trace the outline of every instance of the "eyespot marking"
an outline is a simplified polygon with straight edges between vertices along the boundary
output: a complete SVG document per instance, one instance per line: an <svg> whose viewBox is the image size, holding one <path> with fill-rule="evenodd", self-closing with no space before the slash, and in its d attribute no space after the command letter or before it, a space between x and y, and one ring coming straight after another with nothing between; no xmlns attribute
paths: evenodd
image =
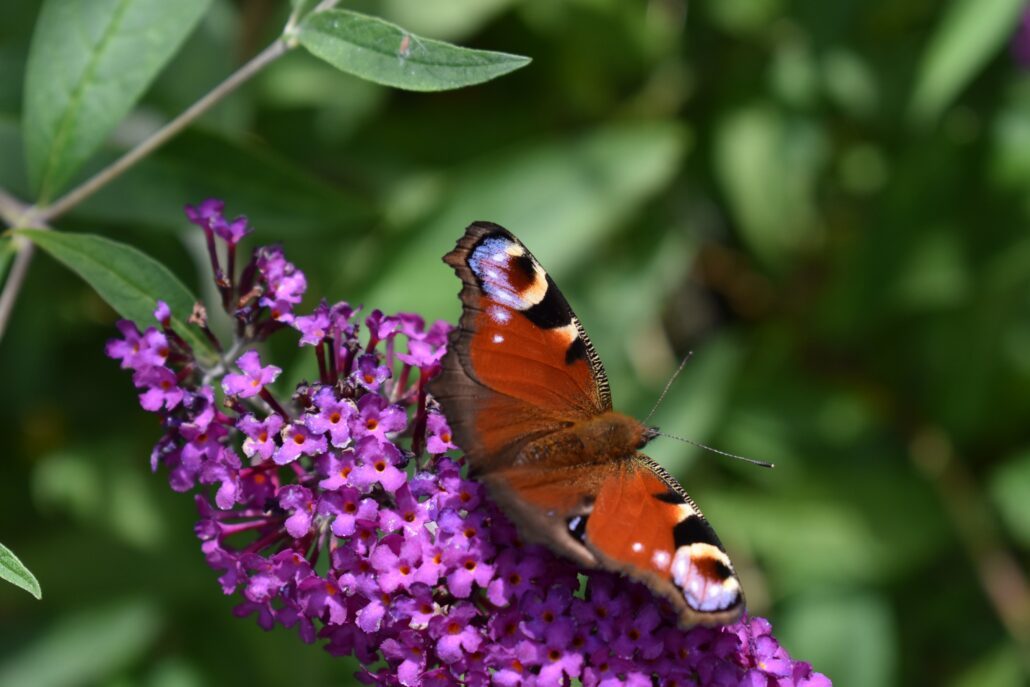
<svg viewBox="0 0 1030 687"><path fill-rule="evenodd" d="M703 612L717 612L733 607L741 602L740 586L726 554L714 546L704 543L698 543L678 548L672 561L671 572L674 583L683 591L686 603L695 610Z"/></svg>

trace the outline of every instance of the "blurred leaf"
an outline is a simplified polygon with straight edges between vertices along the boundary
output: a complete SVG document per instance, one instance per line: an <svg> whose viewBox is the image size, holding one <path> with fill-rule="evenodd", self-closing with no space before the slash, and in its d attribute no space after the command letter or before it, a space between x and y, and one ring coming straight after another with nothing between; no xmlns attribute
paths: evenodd
<svg viewBox="0 0 1030 687"><path fill-rule="evenodd" d="M880 571L883 547L856 508L836 501L818 501L796 495L787 500L774 495L745 494L708 490L699 502L706 508L713 522L719 523L720 531L729 542L745 537L782 594L800 593L810 590L813 585L840 584L846 582L865 582L876 578Z"/></svg>
<svg viewBox="0 0 1030 687"><path fill-rule="evenodd" d="M23 125L30 180L41 202L51 201L129 110L180 45L209 6L210 0L181 0L173 3L162 0L45 0L37 22L27 68Z"/></svg>
<svg viewBox="0 0 1030 687"><path fill-rule="evenodd" d="M120 177L75 210L76 214L96 224L120 222L138 226L180 226L185 223L182 205L213 197L230 199L230 211L246 213L259 236L283 238L305 232L323 232L365 222L374 214L372 204L355 194L333 187L265 147L237 142L214 133L193 129L180 135L152 157L140 163L133 173Z"/></svg>
<svg viewBox="0 0 1030 687"><path fill-rule="evenodd" d="M414 35L395 25L377 18L345 10L331 10L312 14L301 24L298 36L301 44L313 54L341 70L374 82L406 90L425 91L438 91L458 88L488 81L527 65L530 58L502 53L468 49Z"/></svg>
<svg viewBox="0 0 1030 687"><path fill-rule="evenodd" d="M313 60L306 53L292 51L278 61L275 69L268 70L260 78L261 97L267 104L296 114L310 108L313 125L310 133L315 139L331 146L343 144L362 126L367 124L382 108L391 91L373 83L339 71L323 61Z"/></svg>
<svg viewBox="0 0 1030 687"><path fill-rule="evenodd" d="M904 309L925 310L959 305L970 295L972 279L958 232L943 229L918 236L919 246L910 252L908 262L897 274L893 299L895 304Z"/></svg>
<svg viewBox="0 0 1030 687"><path fill-rule="evenodd" d="M303 18L313 9L319 4L320 0L289 0L293 9L293 13L299 18Z"/></svg>
<svg viewBox="0 0 1030 687"><path fill-rule="evenodd" d="M43 635L0 664L0 685L16 685L20 687L77 687L97 684L143 654L157 638L162 620L155 608L143 601L124 601L107 607L67 615L58 622L44 626Z"/></svg>
<svg viewBox="0 0 1030 687"><path fill-rule="evenodd" d="M814 196L815 183L824 160L824 142L820 130L803 120L789 120L778 111L767 107L752 107L727 116L716 131L715 148L716 170L743 239L752 251L771 266L783 268L787 260L803 249L813 247L821 236Z"/></svg>
<svg viewBox="0 0 1030 687"><path fill-rule="evenodd" d="M196 299L175 275L160 263L133 247L98 236L31 229L21 229L14 232L28 238L83 278L121 316L145 327L154 323L153 312L159 299L165 301L172 310L172 326L194 349L199 356L214 357L210 345L186 324Z"/></svg>
<svg viewBox="0 0 1030 687"><path fill-rule="evenodd" d="M1000 185L1022 194L1025 199L1030 195L1030 188L1026 182L1030 177L1030 79L1026 75L1012 81L1006 93L1002 107L991 122L991 167L994 177Z"/></svg>
<svg viewBox="0 0 1030 687"><path fill-rule="evenodd" d="M37 579L32 573L9 548L0 543L0 579L3 579L33 595L37 599L41 599L41 590Z"/></svg>
<svg viewBox="0 0 1030 687"><path fill-rule="evenodd" d="M920 125L936 118L973 79L987 63L1005 44L1011 35L1026 4L1023 0L951 0L927 46L917 73L909 108L909 118Z"/></svg>
<svg viewBox="0 0 1030 687"><path fill-rule="evenodd" d="M598 246L645 200L668 184L676 171L689 142L688 132L676 124L662 121L607 126L571 140L553 141L494 154L454 175L446 202L429 223L412 232L411 237L397 244L398 256L381 277L366 300L371 306L392 310L414 310L433 318L457 313L457 283L439 258L450 249L471 221L488 220L502 224L519 236L552 274L560 276L590 261Z"/></svg>
<svg viewBox="0 0 1030 687"><path fill-rule="evenodd" d="M379 4L382 14L387 18L414 31L446 40L457 40L468 35L514 4L514 0L420 0L414 3L407 0L385 0Z"/></svg>
<svg viewBox="0 0 1030 687"><path fill-rule="evenodd" d="M795 108L807 108L812 106L817 95L818 83L817 63L810 47L804 41L780 41L774 54L770 68L770 80L779 100Z"/></svg>
<svg viewBox="0 0 1030 687"><path fill-rule="evenodd" d="M783 10L783 0L722 0L704 5L705 10L712 15L713 22L720 27L728 31L739 33L759 32L765 30L774 23L777 17Z"/></svg>
<svg viewBox="0 0 1030 687"><path fill-rule="evenodd" d="M202 673L195 664L176 658L169 658L163 660L155 666L148 679L145 683L146 687L203 687L208 683L204 678Z"/></svg>
<svg viewBox="0 0 1030 687"><path fill-rule="evenodd" d="M1030 549L1030 449L1014 456L997 467L990 478L990 493L995 505L1009 531L1025 548Z"/></svg>
<svg viewBox="0 0 1030 687"><path fill-rule="evenodd" d="M811 663L816 670L823 672L837 684L853 687L879 687L895 683L895 672L898 659L896 624L887 602L880 595L856 593L851 595L828 596L810 594L787 604L775 629L779 640L791 654Z"/></svg>
<svg viewBox="0 0 1030 687"><path fill-rule="evenodd" d="M165 523L153 499L153 490L162 488L146 478L129 456L133 455L131 445L119 442L85 444L80 447L66 448L44 455L36 461L31 478L33 503L41 512L65 514L83 527L101 528L113 539L144 550L161 546L167 536Z"/></svg>
<svg viewBox="0 0 1030 687"><path fill-rule="evenodd" d="M43 512L57 510L81 521L95 521L104 505L104 477L101 473L101 466L87 457L75 451L64 450L41 457L34 466L31 481L34 505Z"/></svg>
<svg viewBox="0 0 1030 687"><path fill-rule="evenodd" d="M0 116L0 171L0 186L9 192L19 196L27 196L28 187L24 167L24 148L20 127L16 119Z"/></svg>
<svg viewBox="0 0 1030 687"><path fill-rule="evenodd" d="M1008 645L997 648L965 670L952 681L948 683L950 687L1025 687L1027 675L1026 669L1015 647Z"/></svg>
<svg viewBox="0 0 1030 687"><path fill-rule="evenodd" d="M856 53L842 49L836 49L825 55L822 62L824 88L830 98L840 107L854 117L868 117L874 113L879 105L878 83L868 64Z"/></svg>

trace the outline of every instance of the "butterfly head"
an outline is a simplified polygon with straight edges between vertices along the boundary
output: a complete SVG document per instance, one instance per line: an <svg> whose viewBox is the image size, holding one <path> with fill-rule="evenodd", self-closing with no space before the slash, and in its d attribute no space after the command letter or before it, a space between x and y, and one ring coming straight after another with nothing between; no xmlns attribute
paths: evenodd
<svg viewBox="0 0 1030 687"><path fill-rule="evenodd" d="M658 427L652 427L648 426L643 429L645 430L641 433L639 442L636 448L638 449L642 449L661 433Z"/></svg>

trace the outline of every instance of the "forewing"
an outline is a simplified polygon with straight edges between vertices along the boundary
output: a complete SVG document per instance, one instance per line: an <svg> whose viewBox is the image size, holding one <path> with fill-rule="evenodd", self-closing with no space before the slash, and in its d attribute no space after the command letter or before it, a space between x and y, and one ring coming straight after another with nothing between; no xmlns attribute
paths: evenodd
<svg viewBox="0 0 1030 687"><path fill-rule="evenodd" d="M478 471L503 466L525 442L612 408L606 375L589 339L560 291L524 245L502 226L479 221L469 226L453 251L443 257L463 282L460 297L464 309L458 327L452 332L442 374L429 388L441 405L459 444Z"/></svg>

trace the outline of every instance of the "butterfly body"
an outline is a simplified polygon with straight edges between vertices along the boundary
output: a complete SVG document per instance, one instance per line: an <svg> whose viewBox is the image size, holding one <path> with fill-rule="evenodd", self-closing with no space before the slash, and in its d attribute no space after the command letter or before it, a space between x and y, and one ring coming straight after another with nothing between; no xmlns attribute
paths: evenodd
<svg viewBox="0 0 1030 687"><path fill-rule="evenodd" d="M739 617L745 605L739 582L717 536L682 487L654 461L639 452L658 432L631 417L613 410L604 368L584 330L554 282L519 240L499 225L477 221L444 258L462 280L463 315L452 335L441 375L430 386L470 464L470 473L488 486L494 499L519 527L522 538L543 544L586 567L611 569L646 583L676 608L682 625L729 623Z"/></svg>
<svg viewBox="0 0 1030 687"><path fill-rule="evenodd" d="M603 465L612 462L613 458L627 458L632 456L637 449L642 448L652 434L650 430L633 418L614 411L610 411L596 417L578 421L565 428L548 434L526 444L515 458L515 465L544 464L548 466L559 465Z"/></svg>

